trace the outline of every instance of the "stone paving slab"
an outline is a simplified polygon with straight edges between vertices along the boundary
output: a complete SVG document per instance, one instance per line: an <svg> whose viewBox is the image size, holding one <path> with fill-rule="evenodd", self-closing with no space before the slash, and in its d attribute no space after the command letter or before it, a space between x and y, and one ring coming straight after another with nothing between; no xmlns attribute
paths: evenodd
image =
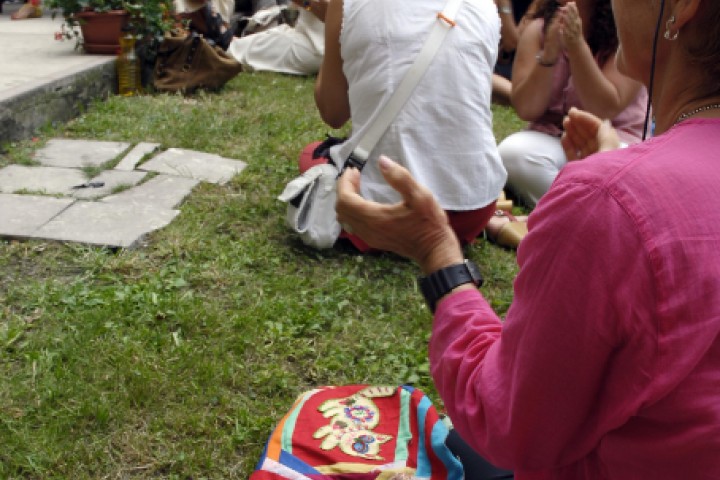
<svg viewBox="0 0 720 480"><path fill-rule="evenodd" d="M177 207L200 181L195 179L161 174L140 185L117 194L106 197L102 199L103 202L114 203L118 202L123 203L151 204L160 207L171 209Z"/></svg>
<svg viewBox="0 0 720 480"><path fill-rule="evenodd" d="M160 147L160 143L155 143L141 142L134 147L115 167L116 170L131 171L135 169L137 165L145 156L154 152Z"/></svg>
<svg viewBox="0 0 720 480"><path fill-rule="evenodd" d="M140 165L139 169L172 175L192 178L218 184L225 184L235 175L239 173L246 167L246 162L225 158L218 155L183 149L171 148Z"/></svg>
<svg viewBox="0 0 720 480"><path fill-rule="evenodd" d="M72 204L75 200L66 198L62 199L44 196L7 194L0 194L0 235L12 237L30 237L38 229Z"/></svg>
<svg viewBox="0 0 720 480"><path fill-rule="evenodd" d="M95 187L76 189L73 192L73 197L81 199L94 199L110 195L116 188L124 186L133 187L139 183L147 176L147 172L130 171L107 170L102 172L87 183L90 184L104 183L102 187Z"/></svg>
<svg viewBox="0 0 720 480"><path fill-rule="evenodd" d="M23 191L36 193L71 195L73 186L85 183L87 179L83 171L76 169L49 167L37 167L18 165L13 164L0 169L0 193L13 193Z"/></svg>
<svg viewBox="0 0 720 480"><path fill-rule="evenodd" d="M34 156L43 166L10 165L0 170L0 236L65 241L112 247L129 248L137 244L143 236L169 224L180 212L176 209L200 181L224 184L246 167L246 163L212 154L182 149L170 149L141 164L142 160L160 148L158 143L141 142L128 152L130 144L122 142L103 142L87 140L53 139ZM86 167L105 167L125 153L114 169L102 171L92 179L88 178ZM142 184L150 171L158 174ZM129 187L115 195L111 192L122 186ZM49 195L62 196L66 198L55 198Z"/></svg>
<svg viewBox="0 0 720 480"><path fill-rule="evenodd" d="M64 241L69 241L102 246L130 248L141 238L148 233L166 226L181 212L177 210L161 208L150 205L143 205L128 203L113 203L77 201L72 205L33 233L32 237Z"/></svg>
<svg viewBox="0 0 720 480"><path fill-rule="evenodd" d="M52 139L41 149L36 152L35 159L45 166L72 168L81 168L91 166L97 167L113 160L130 147L130 143L120 142L110 142L87 140L61 139Z"/></svg>

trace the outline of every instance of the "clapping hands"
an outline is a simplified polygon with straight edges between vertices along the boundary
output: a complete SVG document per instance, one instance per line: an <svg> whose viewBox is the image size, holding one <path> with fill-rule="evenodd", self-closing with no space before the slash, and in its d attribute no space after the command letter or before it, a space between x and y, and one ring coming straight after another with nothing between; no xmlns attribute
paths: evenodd
<svg viewBox="0 0 720 480"><path fill-rule="evenodd" d="M546 36L544 44L546 59L552 58L556 58L560 52L569 50L581 45L584 41L582 22L577 6L575 2L570 2L559 7L551 20L546 32Z"/></svg>

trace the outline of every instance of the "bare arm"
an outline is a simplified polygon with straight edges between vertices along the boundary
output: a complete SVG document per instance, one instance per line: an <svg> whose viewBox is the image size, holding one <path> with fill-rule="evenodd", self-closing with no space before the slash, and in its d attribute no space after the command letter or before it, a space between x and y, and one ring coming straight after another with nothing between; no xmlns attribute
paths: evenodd
<svg viewBox="0 0 720 480"><path fill-rule="evenodd" d="M518 27L515 22L512 8L512 4L510 0L494 0L498 8L498 12L501 22L501 36L500 47L504 52L513 52L517 47L519 36Z"/></svg>
<svg viewBox="0 0 720 480"><path fill-rule="evenodd" d="M561 17L562 21L561 26L563 48L567 53L573 78L573 82L580 100L584 109L601 118L612 119L620 113L633 101L641 87L639 83L619 73L616 67L614 54L607 60L602 68L597 63L588 45L583 36L582 25L575 2L571 2L562 8Z"/></svg>
<svg viewBox="0 0 720 480"><path fill-rule="evenodd" d="M555 63L560 55L559 26L554 20L550 24L543 46L542 37L543 20L537 18L528 24L521 35L513 67L511 102L519 117L527 121L532 121L537 119L546 112L552 95L553 73L554 67L540 65L536 57L540 55L543 62Z"/></svg>
<svg viewBox="0 0 720 480"><path fill-rule="evenodd" d="M342 0L330 0L327 9L325 20L325 52L320 70L315 85L315 100L322 119L333 128L339 128L350 119L350 108L348 94L348 83L343 71L343 62L340 51L340 35L342 26L343 8Z"/></svg>

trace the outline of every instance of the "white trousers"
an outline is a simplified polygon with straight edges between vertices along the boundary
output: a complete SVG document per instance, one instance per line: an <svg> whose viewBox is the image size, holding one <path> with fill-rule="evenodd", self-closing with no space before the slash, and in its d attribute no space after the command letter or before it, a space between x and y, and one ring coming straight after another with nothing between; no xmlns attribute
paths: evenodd
<svg viewBox="0 0 720 480"><path fill-rule="evenodd" d="M250 35L232 40L227 51L232 56L248 70L275 72L296 75L311 75L318 72L324 54L324 23L311 13L301 9L295 27L284 24Z"/></svg>
<svg viewBox="0 0 720 480"><path fill-rule="evenodd" d="M508 173L507 186L518 198L530 208L534 208L539 200L548 190L561 169L566 165L567 160L559 138L544 133L533 131L520 131L509 136L499 144L498 149L504 165Z"/></svg>

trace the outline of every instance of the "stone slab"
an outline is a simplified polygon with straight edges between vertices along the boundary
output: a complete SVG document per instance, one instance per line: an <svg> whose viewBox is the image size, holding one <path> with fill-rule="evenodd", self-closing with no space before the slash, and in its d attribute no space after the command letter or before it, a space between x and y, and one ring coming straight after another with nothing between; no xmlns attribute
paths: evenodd
<svg viewBox="0 0 720 480"><path fill-rule="evenodd" d="M135 187L114 195L109 196L102 199L103 202L114 203L118 202L123 203L128 203L147 204L170 209L177 207L200 181L195 179L160 174L144 183Z"/></svg>
<svg viewBox="0 0 720 480"><path fill-rule="evenodd" d="M87 183L104 183L102 187L92 188L94 187L77 189L73 190L73 197L81 199L94 199L110 195L115 190L122 186L133 187L142 181L145 176L147 176L147 172L131 171L106 170L102 172Z"/></svg>
<svg viewBox="0 0 720 480"><path fill-rule="evenodd" d="M171 222L180 212L175 210L153 207L155 206L124 203L111 203L78 201L33 233L33 237L112 247L120 247L127 248L131 247L146 234L155 230L162 228Z"/></svg>
<svg viewBox="0 0 720 480"><path fill-rule="evenodd" d="M139 169L150 171L191 178L218 184L225 184L235 175L241 172L246 166L246 162L225 158L218 155L184 149L170 148L141 165Z"/></svg>
<svg viewBox="0 0 720 480"><path fill-rule="evenodd" d="M116 170L129 171L134 170L138 163L146 156L156 151L160 147L160 143L153 143L143 142L138 144L129 152L125 156L115 167Z"/></svg>
<svg viewBox="0 0 720 480"><path fill-rule="evenodd" d="M30 237L38 229L73 203L74 199L61 199L43 196L6 194L0 194L0 236L17 237Z"/></svg>
<svg viewBox="0 0 720 480"><path fill-rule="evenodd" d="M72 187L86 182L87 178L82 170L52 167L35 167L12 164L0 170L0 193L14 193L22 191L33 193L71 195Z"/></svg>
<svg viewBox="0 0 720 480"><path fill-rule="evenodd" d="M130 143L86 140L62 139L50 139L45 147L36 152L35 159L45 166L72 168L95 167L100 166L116 158L130 147Z"/></svg>

